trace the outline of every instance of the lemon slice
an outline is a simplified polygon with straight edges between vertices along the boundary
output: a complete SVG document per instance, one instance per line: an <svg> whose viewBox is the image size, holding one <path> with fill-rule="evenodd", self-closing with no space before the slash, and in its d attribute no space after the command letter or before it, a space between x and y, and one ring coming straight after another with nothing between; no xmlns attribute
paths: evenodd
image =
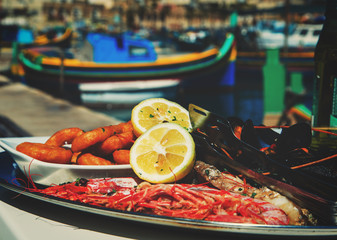
<svg viewBox="0 0 337 240"><path fill-rule="evenodd" d="M176 103L163 98L151 98L145 100L141 102L133 108L131 116L131 120L134 130L135 135L139 136L147 130L158 123L169 122L175 123L180 125L189 131L191 131L192 128L189 116L189 112L185 108L180 105Z"/></svg>
<svg viewBox="0 0 337 240"><path fill-rule="evenodd" d="M148 130L136 140L130 151L130 165L138 177L146 181L153 183L168 183L178 181L187 175L193 168L195 160L195 144L193 138L187 130L179 125L174 123L162 123L156 125Z"/></svg>

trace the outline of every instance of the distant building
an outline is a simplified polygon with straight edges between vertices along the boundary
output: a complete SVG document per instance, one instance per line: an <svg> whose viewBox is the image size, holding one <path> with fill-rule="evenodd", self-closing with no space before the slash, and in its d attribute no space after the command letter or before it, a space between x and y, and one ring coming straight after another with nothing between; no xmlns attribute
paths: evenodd
<svg viewBox="0 0 337 240"><path fill-rule="evenodd" d="M95 28L109 28L121 31L130 28L139 28L143 27L160 29L164 27L177 30L186 28L190 26L197 26L215 28L225 26L228 22L229 14L235 10L255 10L256 14L262 10L283 6L288 2L305 6L309 4L322 2L324 4L323 0L233 0L0 0L1 10L9 13L7 17L1 20L2 24L10 22L22 25L26 24L38 30L47 26L71 24L76 27L85 25ZM28 15L21 17L17 17L16 11L26 11ZM252 16L244 16L244 21L251 21ZM259 14L260 17L266 17L272 15Z"/></svg>

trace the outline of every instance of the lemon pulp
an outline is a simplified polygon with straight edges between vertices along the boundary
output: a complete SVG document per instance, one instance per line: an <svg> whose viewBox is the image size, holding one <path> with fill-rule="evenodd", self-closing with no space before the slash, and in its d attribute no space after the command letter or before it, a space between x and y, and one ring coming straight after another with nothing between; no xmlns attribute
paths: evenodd
<svg viewBox="0 0 337 240"><path fill-rule="evenodd" d="M165 183L178 181L187 175L193 168L195 157L195 145L193 139L186 129L177 124L171 123L161 123L163 124L158 124L148 130L136 140L130 151L130 164L136 174L142 179L154 183Z"/></svg>
<svg viewBox="0 0 337 240"><path fill-rule="evenodd" d="M136 135L139 136L145 132L145 131L159 123L170 122L175 123L180 125L189 131L191 130L191 125L188 111L177 103L167 100L163 98L152 98L143 101L133 108L131 116L131 121L133 125L134 129Z"/></svg>

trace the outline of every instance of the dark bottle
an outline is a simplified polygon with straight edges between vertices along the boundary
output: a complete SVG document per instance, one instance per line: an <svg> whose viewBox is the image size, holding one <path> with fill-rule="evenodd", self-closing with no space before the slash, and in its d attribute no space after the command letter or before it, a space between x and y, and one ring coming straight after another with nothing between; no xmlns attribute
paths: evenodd
<svg viewBox="0 0 337 240"><path fill-rule="evenodd" d="M322 128L337 128L337 0L326 0L325 20L315 51L315 69L316 75L314 89L312 123L313 127ZM314 132L312 143L312 149L330 150L337 149L337 137L326 133L318 132Z"/></svg>

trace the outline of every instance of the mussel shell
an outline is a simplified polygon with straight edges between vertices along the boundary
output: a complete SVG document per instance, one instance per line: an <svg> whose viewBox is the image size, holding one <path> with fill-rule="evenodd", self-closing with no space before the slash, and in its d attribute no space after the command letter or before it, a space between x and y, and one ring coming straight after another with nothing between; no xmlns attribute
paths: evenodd
<svg viewBox="0 0 337 240"><path fill-rule="evenodd" d="M261 146L259 138L256 131L254 127L253 121L249 119L243 124L241 136L241 140L246 143L256 148L257 149L261 149Z"/></svg>
<svg viewBox="0 0 337 240"><path fill-rule="evenodd" d="M230 125L233 130L237 127L242 127L244 125L244 121L241 119L237 117L228 117L227 120L228 121Z"/></svg>
<svg viewBox="0 0 337 240"><path fill-rule="evenodd" d="M310 147L312 138L311 127L309 124L305 123L298 123L294 125L293 125L288 128L284 128L279 136L276 140L275 142L276 148L276 153L283 153L291 151L298 148L308 148Z"/></svg>
<svg viewBox="0 0 337 240"><path fill-rule="evenodd" d="M281 134L275 131L271 128L265 127L262 125L264 127L260 128L256 129L256 134L257 132L258 137L260 140L262 145L269 146L273 144L280 135Z"/></svg>

